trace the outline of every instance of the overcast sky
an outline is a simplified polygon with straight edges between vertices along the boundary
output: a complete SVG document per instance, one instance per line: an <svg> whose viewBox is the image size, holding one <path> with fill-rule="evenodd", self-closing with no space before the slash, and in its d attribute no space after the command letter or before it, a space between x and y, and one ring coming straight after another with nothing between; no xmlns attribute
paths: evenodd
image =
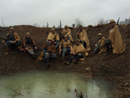
<svg viewBox="0 0 130 98"><path fill-rule="evenodd" d="M61 20L63 26L67 24L67 25L72 26L73 23L75 23L75 19L78 18L84 23L84 26L86 26L90 24L92 25L97 24L100 19L108 20L109 19L113 19L117 20L120 16L121 20L123 20L126 18L130 18L130 0L0 0L0 25L2 25L2 21L1 21L3 18L5 26L22 25L32 25L35 23L39 24L41 26L46 26L47 22L48 22L50 27L54 25L57 26L59 25L59 21Z"/></svg>

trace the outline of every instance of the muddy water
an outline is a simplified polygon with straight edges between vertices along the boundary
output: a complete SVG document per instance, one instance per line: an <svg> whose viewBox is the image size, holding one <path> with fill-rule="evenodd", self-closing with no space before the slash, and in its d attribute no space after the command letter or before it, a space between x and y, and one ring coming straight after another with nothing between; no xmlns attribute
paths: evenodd
<svg viewBox="0 0 130 98"><path fill-rule="evenodd" d="M78 98L76 97L75 88L78 92L82 92L83 94L83 98L112 98L112 85L109 83L100 79L96 79L88 78L88 80L86 81L80 76L79 75L62 73L40 72L42 71L32 71L30 72L18 74L12 76L2 77L0 79L0 98Z"/></svg>

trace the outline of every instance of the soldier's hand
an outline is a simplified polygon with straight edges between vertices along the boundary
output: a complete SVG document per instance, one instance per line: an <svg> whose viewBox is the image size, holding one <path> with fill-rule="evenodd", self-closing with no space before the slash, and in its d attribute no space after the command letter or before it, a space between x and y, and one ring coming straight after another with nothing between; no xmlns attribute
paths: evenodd
<svg viewBox="0 0 130 98"><path fill-rule="evenodd" d="M76 53L73 53L74 56Z"/></svg>
<svg viewBox="0 0 130 98"><path fill-rule="evenodd" d="M52 40L53 42L55 41L53 40Z"/></svg>
<svg viewBox="0 0 130 98"><path fill-rule="evenodd" d="M37 50L37 47L34 48Z"/></svg>
<svg viewBox="0 0 130 98"><path fill-rule="evenodd" d="M80 40L83 41L83 39Z"/></svg>
<svg viewBox="0 0 130 98"><path fill-rule="evenodd" d="M62 51L62 49L59 50Z"/></svg>
<svg viewBox="0 0 130 98"><path fill-rule="evenodd" d="M12 43L16 43L16 41L12 41Z"/></svg>
<svg viewBox="0 0 130 98"><path fill-rule="evenodd" d="M53 43L56 44L56 42Z"/></svg>
<svg viewBox="0 0 130 98"><path fill-rule="evenodd" d="M6 41L2 40L2 44L6 43L4 42Z"/></svg>
<svg viewBox="0 0 130 98"><path fill-rule="evenodd" d="M29 48L25 47L26 50L29 50L27 49Z"/></svg>

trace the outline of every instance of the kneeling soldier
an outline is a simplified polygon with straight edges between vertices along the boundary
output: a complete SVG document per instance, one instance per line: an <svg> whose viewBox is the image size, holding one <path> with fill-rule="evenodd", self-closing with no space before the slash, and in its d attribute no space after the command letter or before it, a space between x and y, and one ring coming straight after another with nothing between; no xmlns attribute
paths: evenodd
<svg viewBox="0 0 130 98"><path fill-rule="evenodd" d="M56 49L54 45L52 43L52 39L48 39L48 43L46 43L42 46L42 50L43 49L46 51L42 51L41 55L39 57L36 61L38 62L38 61L43 59L43 56L45 61L46 61L47 65L48 68L50 64L49 63L49 59L52 58L57 58L56 53Z"/></svg>
<svg viewBox="0 0 130 98"><path fill-rule="evenodd" d="M60 51L60 54L62 51L62 59L64 60L65 55L68 53L70 54L72 46L71 41L69 40L67 35L65 35L63 40L61 42L59 47Z"/></svg>
<svg viewBox="0 0 130 98"><path fill-rule="evenodd" d="M66 64L70 64L71 63L73 59L75 59L74 62L76 65L77 63L80 58L86 58L84 57L88 55L87 49L85 49L82 43L81 44L79 38L78 40L77 38L76 43L73 47L71 53L72 53L72 57L70 58L69 62L65 62Z"/></svg>
<svg viewBox="0 0 130 98"><path fill-rule="evenodd" d="M48 42L48 39L52 39L52 43L54 44L56 49L59 47L59 36L57 32L56 33L55 28L52 28L50 33L49 34L47 38L47 40Z"/></svg>
<svg viewBox="0 0 130 98"><path fill-rule="evenodd" d="M12 49L16 48L17 50L18 48L21 44L20 38L18 34L15 32L14 33L14 28L12 27L11 26L10 31L6 36L4 42L6 47L6 51L9 51L10 47Z"/></svg>
<svg viewBox="0 0 130 98"><path fill-rule="evenodd" d="M22 43L22 47L25 48L20 50L25 50L25 52L27 52L31 55L35 55L35 52L37 49L36 43L32 37L30 37L30 33L28 32L26 33L26 37L24 37Z"/></svg>
<svg viewBox="0 0 130 98"><path fill-rule="evenodd" d="M102 33L99 33L98 35L99 39L98 43L95 45L95 48L93 54L90 56L92 56L99 52L100 53L101 53L106 51L105 41L106 41L105 37L103 37Z"/></svg>

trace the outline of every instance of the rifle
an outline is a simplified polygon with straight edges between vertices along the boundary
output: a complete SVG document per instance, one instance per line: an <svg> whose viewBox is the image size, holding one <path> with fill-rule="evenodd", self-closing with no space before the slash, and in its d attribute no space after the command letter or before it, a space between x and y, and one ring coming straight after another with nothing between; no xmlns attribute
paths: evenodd
<svg viewBox="0 0 130 98"><path fill-rule="evenodd" d="M119 19L117 21L117 26L119 24L120 16Z"/></svg>
<svg viewBox="0 0 130 98"><path fill-rule="evenodd" d="M79 29L77 28L76 32L79 33ZM79 39L79 34L77 34L77 39Z"/></svg>

